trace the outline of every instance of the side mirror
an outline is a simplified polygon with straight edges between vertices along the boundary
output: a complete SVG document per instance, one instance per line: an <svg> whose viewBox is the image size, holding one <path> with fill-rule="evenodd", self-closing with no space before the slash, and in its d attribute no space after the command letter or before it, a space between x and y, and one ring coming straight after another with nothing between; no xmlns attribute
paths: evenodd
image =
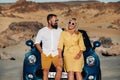
<svg viewBox="0 0 120 80"><path fill-rule="evenodd" d="M33 42L32 40L27 40L26 43L26 45L31 47L32 48L34 43Z"/></svg>
<svg viewBox="0 0 120 80"><path fill-rule="evenodd" d="M100 47L101 45L102 44L98 41L94 41L93 46L93 51L96 47Z"/></svg>

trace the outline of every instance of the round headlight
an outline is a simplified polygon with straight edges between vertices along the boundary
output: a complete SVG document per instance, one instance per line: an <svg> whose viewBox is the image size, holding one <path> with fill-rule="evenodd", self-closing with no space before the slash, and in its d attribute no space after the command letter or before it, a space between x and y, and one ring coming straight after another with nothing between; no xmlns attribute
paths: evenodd
<svg viewBox="0 0 120 80"><path fill-rule="evenodd" d="M33 79L33 75L32 74L28 74L28 78L31 79Z"/></svg>
<svg viewBox="0 0 120 80"><path fill-rule="evenodd" d="M36 59L35 55L30 55L28 58L28 60L30 64L34 64L36 61Z"/></svg>
<svg viewBox="0 0 120 80"><path fill-rule="evenodd" d="M94 80L94 76L92 75L91 75L87 78L90 80Z"/></svg>
<svg viewBox="0 0 120 80"><path fill-rule="evenodd" d="M86 59L86 61L88 65L89 66L93 66L95 63L95 58L92 56L88 56Z"/></svg>

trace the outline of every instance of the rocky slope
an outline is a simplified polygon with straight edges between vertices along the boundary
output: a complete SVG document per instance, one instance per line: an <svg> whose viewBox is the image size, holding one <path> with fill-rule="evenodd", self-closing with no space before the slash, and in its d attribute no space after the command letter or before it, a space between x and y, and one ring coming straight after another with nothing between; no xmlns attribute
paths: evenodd
<svg viewBox="0 0 120 80"><path fill-rule="evenodd" d="M14 22L10 24L8 28L9 29L7 29L4 31L0 33L0 38L1 36L0 41L0 47L3 47L4 48L8 46L17 44L21 42L22 41L28 40L29 39L33 40L34 37L40 28L41 29L43 27L42 23L34 22Z"/></svg>
<svg viewBox="0 0 120 80"><path fill-rule="evenodd" d="M18 3L6 4L0 4L0 47L3 48L7 47L8 46L17 44L28 39L32 39L33 40L36 35L37 31L41 28L46 25L46 18L47 14L52 13L54 13L58 15L58 17L60 20L59 24L60 26L65 28L67 24L68 19L72 17L76 17L78 21L79 28L82 29L86 30L88 32L90 39L91 37L91 42L95 40L100 40L101 37L105 37L104 41L105 40L110 37L112 45L108 48L105 47L101 48L101 53L109 53L113 55L116 54L120 54L120 49L118 49L120 46L120 41L119 43L120 38L119 33L120 35L120 2L112 3L91 2L72 2L56 3L58 2L50 3L44 3L26 2L16 2ZM111 50L114 48L114 51ZM105 43L102 45L106 44L108 43ZM117 50L116 48L117 45Z"/></svg>

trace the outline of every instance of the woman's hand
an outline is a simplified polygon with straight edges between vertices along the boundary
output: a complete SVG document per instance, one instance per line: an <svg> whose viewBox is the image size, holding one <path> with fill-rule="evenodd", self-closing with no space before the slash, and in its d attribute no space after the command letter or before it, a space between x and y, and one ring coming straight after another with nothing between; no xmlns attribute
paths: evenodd
<svg viewBox="0 0 120 80"><path fill-rule="evenodd" d="M81 49L77 55L76 55L74 59L77 59L75 60L80 59L81 55L83 52Z"/></svg>
<svg viewBox="0 0 120 80"><path fill-rule="evenodd" d="M74 59L78 60L79 58L80 60L81 54L82 53L78 53L75 57Z"/></svg>

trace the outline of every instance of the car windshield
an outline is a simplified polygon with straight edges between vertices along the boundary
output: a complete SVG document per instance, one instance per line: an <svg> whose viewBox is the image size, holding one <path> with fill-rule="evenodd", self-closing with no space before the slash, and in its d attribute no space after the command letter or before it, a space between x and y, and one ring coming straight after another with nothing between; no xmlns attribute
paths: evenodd
<svg viewBox="0 0 120 80"><path fill-rule="evenodd" d="M92 44L91 46L90 40L86 32L87 31L81 30L78 31L81 32L83 36L85 47L86 45L86 49L91 48L92 48Z"/></svg>

